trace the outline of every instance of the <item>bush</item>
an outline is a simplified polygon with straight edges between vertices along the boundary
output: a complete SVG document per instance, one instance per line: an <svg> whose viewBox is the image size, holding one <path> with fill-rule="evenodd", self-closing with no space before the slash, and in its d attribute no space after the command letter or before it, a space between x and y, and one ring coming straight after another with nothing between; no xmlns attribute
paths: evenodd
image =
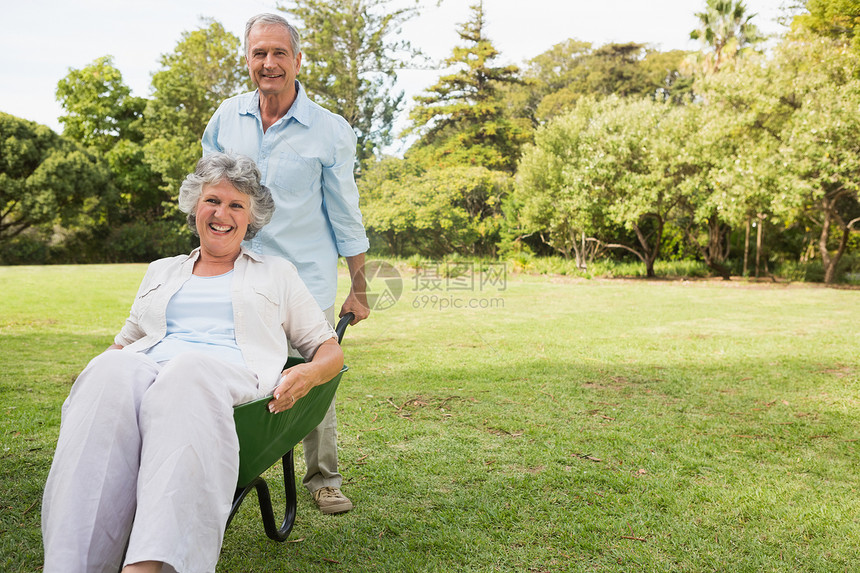
<svg viewBox="0 0 860 573"><path fill-rule="evenodd" d="M172 221L156 221L151 223L141 222L134 222L123 225L112 232L106 247L106 252L111 260L119 262L149 262L156 259L188 252L195 246L197 241L185 224Z"/></svg>
<svg viewBox="0 0 860 573"><path fill-rule="evenodd" d="M32 233L20 235L11 240L0 243L0 264L5 265L36 265L48 263L51 255L45 239L37 236Z"/></svg>
<svg viewBox="0 0 860 573"><path fill-rule="evenodd" d="M0 250L0 261L5 264L83 264L106 263L149 262L160 258L188 252L196 246L197 242L185 225L172 221L141 222L127 223L115 228L82 229L73 231L65 231L53 239L53 245L46 239L31 238L25 247L17 246L13 252L17 257L6 258Z"/></svg>
<svg viewBox="0 0 860 573"><path fill-rule="evenodd" d="M818 259L814 259L808 262L784 261L777 265L774 275L782 279L798 282L823 282L825 273L823 263ZM849 254L842 257L837 267L834 282L842 282L851 284L860 283L860 255Z"/></svg>
<svg viewBox="0 0 860 573"><path fill-rule="evenodd" d="M809 262L785 261L778 264L774 272L774 276L793 282L823 282L824 278L824 269L822 263L818 260L814 260Z"/></svg>

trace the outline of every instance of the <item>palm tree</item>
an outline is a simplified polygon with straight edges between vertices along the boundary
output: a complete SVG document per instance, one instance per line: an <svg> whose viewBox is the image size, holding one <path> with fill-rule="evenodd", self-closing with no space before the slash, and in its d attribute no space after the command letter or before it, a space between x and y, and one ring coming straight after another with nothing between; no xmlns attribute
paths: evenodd
<svg viewBox="0 0 860 573"><path fill-rule="evenodd" d="M695 14L699 20L700 26L691 32L690 37L695 40L699 40L713 49L711 67L715 72L725 60L745 48L755 45L765 39L755 24L749 22L757 14L747 14L747 8L742 0L706 0L705 11Z"/></svg>

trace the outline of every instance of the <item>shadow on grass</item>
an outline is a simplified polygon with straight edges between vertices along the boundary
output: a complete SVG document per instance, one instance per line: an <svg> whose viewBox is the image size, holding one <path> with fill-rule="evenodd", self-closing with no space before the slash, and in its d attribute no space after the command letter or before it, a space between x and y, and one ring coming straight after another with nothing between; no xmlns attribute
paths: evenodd
<svg viewBox="0 0 860 573"><path fill-rule="evenodd" d="M357 508L347 516L321 518L307 498L301 505L292 544L280 546L264 541L253 505L245 507L240 527L228 534L222 559L224 570L299 571L326 567L350 571L527 570L582 571L596 567L602 570L827 570L854 562L858 549L840 541L859 532L855 519L857 415L843 406L846 379L857 380L855 370L798 359L786 360L778 370L751 360L651 365L586 364L570 361L520 360L508 365L452 362L403 368L380 379L365 372L358 356L351 373L356 380L345 380L340 392L342 469L347 490ZM818 533L798 539L798 531Z"/></svg>
<svg viewBox="0 0 860 573"><path fill-rule="evenodd" d="M653 364L521 358L500 363L491 359L412 364L374 373L357 352L339 395L341 463L346 489L357 509L343 516L321 516L302 489L297 523L289 544L274 544L263 534L254 500L248 500L226 536L220 571L302 571L327 569L348 571L527 570L577 571L592 567L619 571L713 568L727 570L821 568L817 555L829 552L831 565L850 563L858 554L838 540L856 535L856 438L856 371L841 364L815 363L800 357L785 359L778 369L746 359ZM59 411L76 373L111 341L105 337L30 333L3 335L5 363L0 379L2 446L0 457L0 570L31 571L40 567L39 504L59 426ZM810 507L844 507L844 513L808 514ZM772 489L778 496L757 498L762 489ZM816 534L798 540L799 528Z"/></svg>

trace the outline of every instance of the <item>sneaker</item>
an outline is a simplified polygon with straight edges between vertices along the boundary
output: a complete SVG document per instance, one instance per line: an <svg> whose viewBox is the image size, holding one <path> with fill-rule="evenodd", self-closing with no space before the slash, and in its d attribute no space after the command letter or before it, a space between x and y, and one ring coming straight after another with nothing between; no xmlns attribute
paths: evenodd
<svg viewBox="0 0 860 573"><path fill-rule="evenodd" d="M321 512L325 514L336 514L350 511L353 507L352 503L338 488L330 487L323 487L313 492L314 500Z"/></svg>

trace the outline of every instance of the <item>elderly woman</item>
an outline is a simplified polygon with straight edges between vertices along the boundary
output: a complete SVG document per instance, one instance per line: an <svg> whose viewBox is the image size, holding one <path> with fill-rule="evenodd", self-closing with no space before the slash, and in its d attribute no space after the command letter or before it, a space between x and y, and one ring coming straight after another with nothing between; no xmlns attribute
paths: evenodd
<svg viewBox="0 0 860 573"><path fill-rule="evenodd" d="M46 572L85 572L149 571L214 572L238 474L238 443L232 416L233 406L272 393L269 410L274 413L287 409L313 387L337 375L344 359L333 330L291 264L282 258L256 255L240 245L270 220L274 207L269 190L260 185L260 173L249 158L214 153L203 158L181 186L179 203L201 245L189 254L160 260L150 264L125 324L110 348L92 360L77 379L64 405L58 445L44 493L42 517ZM282 372L289 342L307 361Z"/></svg>

